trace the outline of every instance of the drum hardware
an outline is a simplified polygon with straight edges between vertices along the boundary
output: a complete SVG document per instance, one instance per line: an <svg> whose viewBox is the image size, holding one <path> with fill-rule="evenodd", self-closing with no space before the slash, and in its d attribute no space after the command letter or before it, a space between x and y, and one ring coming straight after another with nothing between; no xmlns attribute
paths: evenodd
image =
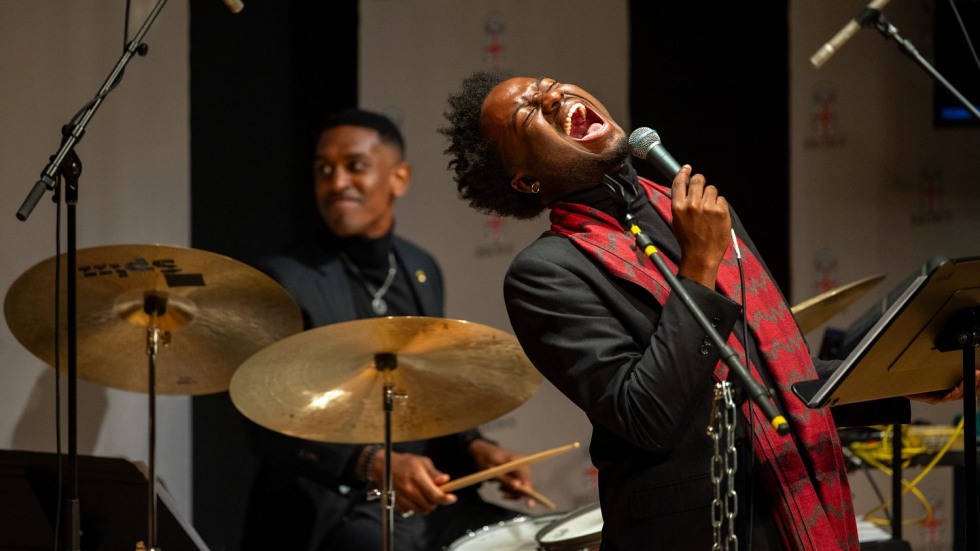
<svg viewBox="0 0 980 551"><path fill-rule="evenodd" d="M363 444L383 442L386 462L382 494L384 551L392 550L395 496L390 473L391 443L432 438L472 428L509 412L526 401L536 391L542 380L513 336L493 328L460 320L410 316L361 319L314 328L285 338L255 353L236 370L229 387L232 402L242 413L260 425L283 434L316 441ZM376 407L380 393L382 408Z"/></svg>
<svg viewBox="0 0 980 551"><path fill-rule="evenodd" d="M261 272L229 258L204 251L159 245L114 245L77 250L77 273L71 275L77 285L78 377L110 387L148 393L148 531L146 549L157 550L157 523L155 461L156 439L156 395L161 394L205 394L226 390L235 367L254 351L302 328L301 312L283 288ZM14 336L31 352L50 365L65 365L66 346L55 346L64 342L64 326L55 327L53 288L57 264L65 260L55 257L37 264L19 277L11 286L4 301L5 316ZM125 352L135 350L141 340L149 361L144 373L133 355ZM67 325L67 312L61 312L60 322Z"/></svg>
<svg viewBox="0 0 980 551"><path fill-rule="evenodd" d="M830 290L807 300L791 308L803 335L812 331L857 300L883 280L885 276L880 274L858 280L853 282Z"/></svg>
<svg viewBox="0 0 980 551"><path fill-rule="evenodd" d="M593 503L579 508L559 517L536 534L535 538L538 543L538 551L599 551L602 539L603 519L599 503Z"/></svg>
<svg viewBox="0 0 980 551"><path fill-rule="evenodd" d="M563 514L552 514L538 517L522 515L510 520L487 526L475 531L468 531L467 534L453 541L446 550L451 551L535 551L539 550L535 536L543 529L564 516Z"/></svg>

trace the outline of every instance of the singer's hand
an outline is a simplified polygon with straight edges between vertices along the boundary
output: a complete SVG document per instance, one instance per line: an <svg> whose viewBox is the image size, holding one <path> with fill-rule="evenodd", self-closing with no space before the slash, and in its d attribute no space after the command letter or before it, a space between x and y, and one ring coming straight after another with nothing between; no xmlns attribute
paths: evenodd
<svg viewBox="0 0 980 551"><path fill-rule="evenodd" d="M691 165L684 165L674 178L672 185L672 209L673 215L672 230L678 240L682 256L678 274L698 282L710 289L714 289L718 267L729 245L731 238L731 220L727 201L720 195L715 187L707 184L704 175L692 173Z"/></svg>

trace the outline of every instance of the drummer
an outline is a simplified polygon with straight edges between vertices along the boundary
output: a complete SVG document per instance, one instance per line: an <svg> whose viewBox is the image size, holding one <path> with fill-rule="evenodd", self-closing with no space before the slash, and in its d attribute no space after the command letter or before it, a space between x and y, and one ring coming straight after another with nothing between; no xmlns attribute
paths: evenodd
<svg viewBox="0 0 980 551"><path fill-rule="evenodd" d="M302 309L306 329L362 318L415 315L443 317L444 292L441 271L433 256L393 232L395 201L409 191L411 167L404 159L404 141L397 127L385 116L361 110L348 110L332 114L324 124L315 149L314 191L322 223L316 233L261 262L260 268L285 287ZM382 503L368 498L371 489L382 487L385 465L382 445L325 444L282 435L249 422L251 448L261 459L249 501L243 550L349 550L382 549ZM474 486L449 495L437 487L455 478L517 459L520 455L485 438L477 429L439 438L393 445L391 469L396 500L393 539L398 550L438 549L469 530L515 517L518 513L480 500ZM517 488L531 488L530 468L525 466L499 478L505 497L520 498Z"/></svg>

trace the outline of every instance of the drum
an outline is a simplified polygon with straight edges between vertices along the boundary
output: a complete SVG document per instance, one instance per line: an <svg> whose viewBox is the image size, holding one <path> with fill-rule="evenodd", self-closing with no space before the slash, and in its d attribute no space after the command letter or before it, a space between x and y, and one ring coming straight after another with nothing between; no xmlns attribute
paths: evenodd
<svg viewBox="0 0 980 551"><path fill-rule="evenodd" d="M468 534L456 540L448 547L448 551L535 551L537 547L535 536L538 532L562 516L561 514L539 516L522 516L485 527L476 531L468 532Z"/></svg>
<svg viewBox="0 0 980 551"><path fill-rule="evenodd" d="M537 533L536 538L539 545L538 549L542 551L598 551L601 543L601 534L603 526L603 521L599 504L595 503L573 510L557 519Z"/></svg>

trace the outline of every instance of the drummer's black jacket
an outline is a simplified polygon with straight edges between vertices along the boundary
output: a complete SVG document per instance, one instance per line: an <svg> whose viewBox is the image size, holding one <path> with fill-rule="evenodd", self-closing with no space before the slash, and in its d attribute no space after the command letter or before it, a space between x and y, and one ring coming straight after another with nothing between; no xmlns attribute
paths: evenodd
<svg viewBox="0 0 980 551"><path fill-rule="evenodd" d="M246 549L274 549L286 551L316 550L323 543L323 539L353 505L364 500L367 489L353 471L363 445L323 443L296 438L272 431L246 420L251 448L260 460L249 500L244 545ZM283 286L301 308L306 329L357 319L363 317L364 305L357 305L356 290L352 286L330 235L321 235L292 246L262 261L258 267ZM395 235L388 235L397 259L399 275L415 297L402 301L400 309L413 311L392 312L393 315L420 315L438 317L443 316L444 294L442 274L435 260L419 247ZM468 453L462 453L468 443L481 434L476 429L426 441L396 443L393 450L430 456L438 468L454 477L471 473L476 470ZM324 358L325 369L329 368L329 358ZM396 523L406 522L397 514Z"/></svg>

